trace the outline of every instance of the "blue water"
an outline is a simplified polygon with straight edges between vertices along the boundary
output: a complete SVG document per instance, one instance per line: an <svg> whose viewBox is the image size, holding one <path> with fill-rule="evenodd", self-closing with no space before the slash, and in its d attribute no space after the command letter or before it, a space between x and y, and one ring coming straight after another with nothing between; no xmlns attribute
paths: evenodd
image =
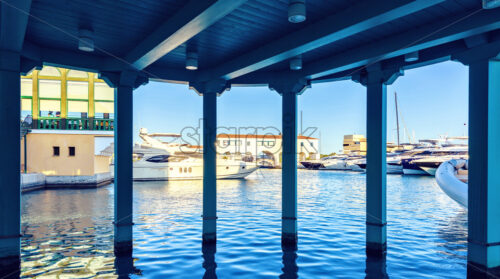
<svg viewBox="0 0 500 279"><path fill-rule="evenodd" d="M365 254L365 175L360 173L299 170L298 200L299 240L298 249L283 251L281 247L281 170L260 170L245 180L218 180L218 241L216 249L201 249L202 181L143 182L134 184L134 245L133 258L113 256L113 185L97 189L49 190L27 193L22 196L22 277L52 278L68 276L74 278L116 278L118 274L135 278L254 278L380 278L466 278L466 266L467 212L442 193L432 177L388 176L388 253L386 261L367 260Z"/></svg>

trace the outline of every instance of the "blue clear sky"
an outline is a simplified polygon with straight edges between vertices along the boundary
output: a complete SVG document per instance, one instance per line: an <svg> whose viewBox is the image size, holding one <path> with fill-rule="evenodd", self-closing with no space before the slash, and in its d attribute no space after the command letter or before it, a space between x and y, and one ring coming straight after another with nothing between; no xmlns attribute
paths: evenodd
<svg viewBox="0 0 500 279"><path fill-rule="evenodd" d="M402 142L408 142L408 136L415 135L415 139L436 138L441 135L460 136L467 134L466 127L468 111L468 68L454 61L442 63L408 71L387 89L388 105L387 113L388 141L395 141L396 127L394 100L394 92L398 92L399 109L404 121L400 120ZM366 134L366 91L363 86L351 81L341 81L328 83L315 84L301 95L298 100L304 130L308 127L318 127L317 131L313 136L319 137L321 132L321 153L338 152L342 147L343 134ZM151 132L161 132L180 133L186 127L198 127L202 114L202 98L185 85L154 82L150 83L136 90L134 94L134 140L139 141L138 134L139 128L146 127ZM265 87L234 87L218 98L218 125L228 127L274 127L281 129L281 96ZM404 140L404 126L408 132Z"/></svg>

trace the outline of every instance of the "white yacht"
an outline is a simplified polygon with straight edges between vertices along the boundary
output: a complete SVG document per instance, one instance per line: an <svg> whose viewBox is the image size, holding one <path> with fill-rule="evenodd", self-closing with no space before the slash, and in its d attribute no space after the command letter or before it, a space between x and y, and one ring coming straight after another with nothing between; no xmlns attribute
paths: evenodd
<svg viewBox="0 0 500 279"><path fill-rule="evenodd" d="M203 179L203 162L202 155L193 147L181 144L165 143L153 137L180 137L180 135L170 134L148 134L146 129L141 128L139 135L144 142L143 144L136 144L134 147L133 179L139 181L174 180L198 180ZM218 156L217 161L217 179L243 179L259 168L254 162L246 162L232 156ZM114 165L113 162L110 166L110 171L113 171Z"/></svg>
<svg viewBox="0 0 500 279"><path fill-rule="evenodd" d="M346 156L330 156L322 159L322 164L319 169L330 170L351 170L351 166L348 166L347 161L348 163L348 157Z"/></svg>

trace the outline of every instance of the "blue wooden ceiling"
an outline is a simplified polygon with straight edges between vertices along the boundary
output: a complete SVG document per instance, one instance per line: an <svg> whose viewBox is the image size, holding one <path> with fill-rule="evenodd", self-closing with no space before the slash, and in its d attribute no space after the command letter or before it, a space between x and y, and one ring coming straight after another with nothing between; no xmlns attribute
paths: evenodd
<svg viewBox="0 0 500 279"><path fill-rule="evenodd" d="M150 77L168 80L189 81L193 79L216 78L219 74L225 79L240 78L245 75L256 76L260 73L289 72L288 60L279 55L272 57L265 63L251 60L255 57L266 57L257 50L276 41L285 40L279 47L286 53L286 37L314 24L323 22L332 15L345 16L346 11L358 14L370 14L365 10L352 11L353 3L364 2L370 7L382 2L375 0L354 1L350 0L306 0L307 12L307 19L304 23L294 24L287 21L288 0L247 0L226 11L226 15L214 22L202 27L195 25L200 30L181 43L177 40L173 48L145 65L144 70ZM108 61L116 60L123 62L138 44L149 41L148 36L158 31L158 27L170 21L180 22L174 17L190 6L188 0L120 0L116 1L96 0L33 0L24 43L43 49L52 49L64 51L66 58L55 61L41 61L48 63L57 63L69 66L79 67L77 60L82 57L97 58ZM424 3L421 9L413 7L411 11L385 21L378 22L371 27L354 32L330 43L321 43L308 48L302 55L304 69L310 64L316 65L326 58L347 53L351 50L367 48L372 44L397 36L419 31L422 25L443 22L450 18L471 14L478 18L483 13L493 13L481 9L481 0L402 0L408 3ZM78 31L81 27L93 30L96 50L90 54L78 50ZM193 72L185 69L186 48L198 51L199 69ZM250 52L248 65L239 59ZM223 1L219 0L218 10L225 11ZM497 29L497 25L490 25L486 32ZM241 65L245 66L246 71L238 71ZM399 2L386 0L384 4L395 3ZM309 68L308 76L315 71ZM76 60L70 61L74 52ZM482 31L475 29L474 35ZM217 1L212 0L214 6Z"/></svg>

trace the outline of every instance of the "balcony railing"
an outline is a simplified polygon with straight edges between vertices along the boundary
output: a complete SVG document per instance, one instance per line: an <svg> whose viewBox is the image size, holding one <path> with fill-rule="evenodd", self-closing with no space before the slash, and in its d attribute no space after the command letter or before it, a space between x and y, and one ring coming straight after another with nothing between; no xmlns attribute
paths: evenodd
<svg viewBox="0 0 500 279"><path fill-rule="evenodd" d="M43 117L34 122L34 128L37 129L60 130L89 130L110 131L114 131L114 119L103 119L81 118L65 118L47 117Z"/></svg>

